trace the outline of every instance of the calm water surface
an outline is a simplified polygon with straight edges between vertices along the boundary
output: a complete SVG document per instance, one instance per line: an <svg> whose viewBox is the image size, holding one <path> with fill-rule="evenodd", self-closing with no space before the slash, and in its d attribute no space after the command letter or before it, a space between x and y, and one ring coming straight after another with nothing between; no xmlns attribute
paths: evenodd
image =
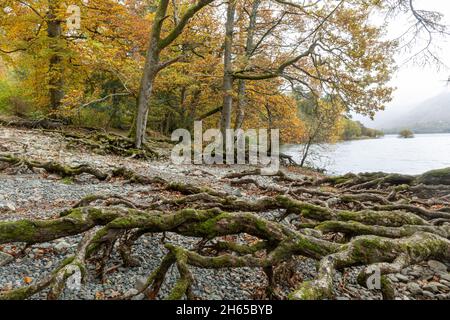
<svg viewBox="0 0 450 320"><path fill-rule="evenodd" d="M313 153L315 154L313 162L315 167L324 168L331 174L341 174L349 172L357 173L362 172L375 172L379 171L388 172L394 172L408 174L419 174L434 169L450 167L450 134L421 134L412 139L401 139L396 136L388 135L381 139L361 140L344 142L315 149ZM293 156L295 160L300 161L300 155L301 145L285 145L281 147L281 151L285 153Z"/></svg>

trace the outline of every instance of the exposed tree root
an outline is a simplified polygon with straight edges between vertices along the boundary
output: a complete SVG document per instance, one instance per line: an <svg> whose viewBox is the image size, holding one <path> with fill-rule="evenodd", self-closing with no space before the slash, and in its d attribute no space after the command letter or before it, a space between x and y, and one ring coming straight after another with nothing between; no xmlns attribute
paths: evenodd
<svg viewBox="0 0 450 320"><path fill-rule="evenodd" d="M336 270L357 265L374 265L372 269L377 270L383 275L399 271L404 266L430 259L436 259L447 262L450 258L450 241L446 239L433 234L419 232L410 237L395 240L373 236L357 237L348 244L343 246L343 250L336 252L321 259L319 270L319 274L317 278L310 282L305 282L295 291L289 296L293 299L323 299L332 297L333 283L333 275ZM360 279L364 279L373 274L366 269Z"/></svg>
<svg viewBox="0 0 450 320"><path fill-rule="evenodd" d="M91 165L84 164L77 166L68 166L55 162L51 161L47 162L43 162L35 160L30 160L13 156L14 155L0 155L0 162L6 163L18 169L22 168L26 168L31 171L38 168L43 169L49 173L54 174L60 175L62 177L72 177L80 175L84 173L89 174L94 176L100 180L105 180L108 176L108 175L97 169L90 166Z"/></svg>
<svg viewBox="0 0 450 320"><path fill-rule="evenodd" d="M287 165L295 166L299 166L299 164L294 160L292 156L281 153L279 155L281 162Z"/></svg>
<svg viewBox="0 0 450 320"><path fill-rule="evenodd" d="M94 132L94 133L87 135L76 133L63 133L63 134L67 140L74 144L80 144L88 147L97 152L104 154L113 154L128 157L142 159L157 159L161 157L158 152L155 151L153 146L149 143L143 144L142 149L136 149L132 139L115 134L99 132Z"/></svg>
<svg viewBox="0 0 450 320"><path fill-rule="evenodd" d="M396 174L376 173L348 174L343 176L333 177L327 177L322 179L318 179L308 183L315 185L331 184L341 188L358 189L379 188L383 186L399 186L406 185L410 186L422 184L427 186L450 185L450 168L430 171L418 176Z"/></svg>
<svg viewBox="0 0 450 320"><path fill-rule="evenodd" d="M77 251L75 255L67 258L49 275L37 283L29 286L11 290L6 292L0 293L0 300L19 300L26 299L43 290L49 288L47 296L48 300L54 300L59 298L63 291L69 278L74 277L78 277L80 275L79 281L81 282L86 273L85 259L86 259L87 248L95 233L90 229L84 236L80 242Z"/></svg>
<svg viewBox="0 0 450 320"><path fill-rule="evenodd" d="M399 227L388 227L376 225L372 226L353 221L349 222L337 221L325 221L316 226L316 229L325 232L340 232L350 236L365 235L375 235L390 238L398 238L411 236L418 232L426 232L436 234L445 238L450 238L450 225L440 227L436 226L418 225L406 225Z"/></svg>
<svg viewBox="0 0 450 320"><path fill-rule="evenodd" d="M165 240L166 255L140 290L120 298L129 299L143 292L147 299L162 298L160 291L170 267L177 267L179 276L166 299L194 298L191 289L195 282L191 267L212 269L249 267L261 269L267 277L268 283L266 295L271 298L280 298L277 280L278 266L294 264L296 255L320 260L317 278L292 288L290 299L331 299L334 295L333 275L338 270L354 266L365 266L359 277L360 285L367 285L374 271L379 272L380 289L386 299L394 299L396 292L386 275L399 272L404 267L430 259L450 261L450 219L449 206L443 197L422 200L413 198L418 177L379 174L350 175L313 181L295 180L281 172L275 175L277 186L270 188L255 182L255 187L265 192L270 189L271 195L253 201L245 200L211 188L173 182L161 178L146 177L126 168L118 168L106 173L95 169L63 167L3 155L0 161L13 165L23 165L29 169L42 168L64 176L89 173L100 179L115 177L126 179L131 183L156 185L165 194L144 204L135 203L123 195L93 195L82 199L55 219L7 221L0 222L0 244L17 243L31 245L80 234L84 235L74 256L68 258L50 274L35 284L0 293L0 299L25 299L47 289L48 299L56 299L62 295L68 280L76 274L85 275L88 263L96 260L98 276L107 278L107 264L112 252L117 249L126 267L136 266L140 261L133 256L133 246L143 235L172 233L198 239L199 243L192 250ZM246 177L260 174L259 169L226 176L226 179L246 178L237 181L257 181ZM263 219L262 213L271 215ZM433 178L440 183L444 180Z"/></svg>
<svg viewBox="0 0 450 320"><path fill-rule="evenodd" d="M223 177L225 179L231 179L240 178L248 176L255 176L262 175L262 170L258 168L256 169L250 170L246 170L241 172L237 172L228 174ZM281 171L278 171L273 174L269 175L272 177L286 177L285 173Z"/></svg>
<svg viewBox="0 0 450 320"><path fill-rule="evenodd" d="M386 237L370 236L356 237L346 244L336 244L304 233L282 224L266 220L250 213L237 213L225 212L218 209L202 210L187 209L172 213L166 213L158 211L145 211L128 208L114 207L86 207L73 209L63 213L61 218L50 220L25 220L10 222L0 222L0 243L23 242L30 244L47 241L88 231L80 244L77 255L64 263L52 275L33 286L13 290L2 294L1 298L25 298L50 286L49 298L58 298L64 287L64 283L74 272L75 265L85 272L84 262L86 255L90 255L98 246L113 235L114 240L128 231L133 231L127 238L128 253L133 242L145 233L173 232L182 235L212 240L222 236L245 233L263 240L255 245L239 245L223 241L215 243L215 248L238 253L234 254L227 253L210 256L210 247L197 252L169 244L165 245L169 252L159 268L150 277L146 287L152 286L146 296L156 297L169 265L175 263L181 276L167 298L178 299L186 295L190 298L190 287L193 280L188 266L204 268L228 268L249 267L266 269L289 260L296 254L321 260L318 278L312 282L303 283L300 288L294 291L290 296L295 299L326 298L332 297L332 276L335 270L359 264L367 265L383 262L391 262L400 255L408 255L409 261L418 262L427 259L450 260L450 243L447 239L449 227L435 227L421 224L397 227L381 227L380 224L386 224L385 217L376 217L379 221L370 220L375 226L354 222L327 222L321 224L316 228L324 232L343 232L351 234L378 234ZM104 226L98 232L92 233L94 226ZM267 251L264 256L254 254L262 251ZM383 268L382 273L389 272L389 268Z"/></svg>

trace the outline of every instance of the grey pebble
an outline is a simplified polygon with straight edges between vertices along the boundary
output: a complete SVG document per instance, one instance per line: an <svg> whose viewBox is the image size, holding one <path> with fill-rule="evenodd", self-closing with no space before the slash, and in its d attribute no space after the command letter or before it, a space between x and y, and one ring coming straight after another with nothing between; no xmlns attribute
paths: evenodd
<svg viewBox="0 0 450 320"><path fill-rule="evenodd" d="M423 290L421 288L417 283L413 282L409 282L407 285L407 290L413 294L417 295L422 294Z"/></svg>
<svg viewBox="0 0 450 320"><path fill-rule="evenodd" d="M399 280L406 283L407 282L409 281L409 278L406 276L399 273L395 274L395 277Z"/></svg>
<svg viewBox="0 0 450 320"><path fill-rule="evenodd" d="M8 254L1 251L0 252L0 266L3 266L11 262L14 258L14 257Z"/></svg>
<svg viewBox="0 0 450 320"><path fill-rule="evenodd" d="M446 272L447 270L447 266L444 264L438 261L434 260L429 260L428 262L428 266L434 271L438 273L439 272Z"/></svg>

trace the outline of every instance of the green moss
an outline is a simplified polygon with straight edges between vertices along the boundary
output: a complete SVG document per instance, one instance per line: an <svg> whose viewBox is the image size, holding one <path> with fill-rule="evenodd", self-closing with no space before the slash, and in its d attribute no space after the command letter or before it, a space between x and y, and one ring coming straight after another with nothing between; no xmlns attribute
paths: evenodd
<svg viewBox="0 0 450 320"><path fill-rule="evenodd" d="M357 282L360 286L365 287L367 286L367 277L365 272L363 271L362 271L358 273L357 278Z"/></svg>
<svg viewBox="0 0 450 320"><path fill-rule="evenodd" d="M84 213L82 209L80 208L75 208L77 209L72 209L68 212L69 214L65 216L68 217L69 217L74 220L82 220L84 215ZM93 212L96 210L91 208L89 212Z"/></svg>
<svg viewBox="0 0 450 320"><path fill-rule="evenodd" d="M251 245L244 245L233 242L223 242L221 241L216 243L215 247L216 247L220 250L229 250L242 254L252 254L257 252L266 248L268 243L265 241L260 241L255 244Z"/></svg>
<svg viewBox="0 0 450 320"><path fill-rule="evenodd" d="M57 268L52 271L52 275L55 275L61 270L68 265L75 262L75 256L73 255L68 257L67 257L63 259L63 261L59 264Z"/></svg>
<svg viewBox="0 0 450 320"><path fill-rule="evenodd" d="M327 292L326 292L316 285L314 281L306 281L301 284L300 288L288 295L289 300L318 300L327 298L328 294Z"/></svg>
<svg viewBox="0 0 450 320"><path fill-rule="evenodd" d="M73 178L71 177L66 177L61 180L61 181L63 184L70 185L74 183Z"/></svg>
<svg viewBox="0 0 450 320"><path fill-rule="evenodd" d="M333 184L337 185L338 184L342 184L350 180L350 178L345 176L338 176L340 177L336 177L332 179L333 183Z"/></svg>
<svg viewBox="0 0 450 320"><path fill-rule="evenodd" d="M434 170L426 172L423 176L440 177L447 175L450 175L450 167L447 168Z"/></svg>
<svg viewBox="0 0 450 320"><path fill-rule="evenodd" d="M204 237L209 239L213 238L217 235L218 229L218 222L223 219L227 219L230 215L227 213L222 213L217 216L209 219L205 221L202 223L198 224L194 227L195 231L193 230L195 232L199 232L197 233L203 234ZM227 229L235 229L239 225L235 224L233 225L227 225Z"/></svg>
<svg viewBox="0 0 450 320"><path fill-rule="evenodd" d="M131 223L134 219L138 219L140 215L140 211L129 209L129 214L124 217L119 217L119 214L114 210L110 210L92 207L89 207L89 209L80 209L88 213L90 218L95 221L101 224L105 224L109 222L112 224L115 223L117 228L120 228L122 223L125 228L127 222Z"/></svg>
<svg viewBox="0 0 450 320"><path fill-rule="evenodd" d="M322 220L326 220L331 218L331 213L325 208L311 204L298 201L290 198L286 196L277 196L275 199L278 205L281 206L290 212L296 214L298 214L306 218L322 221Z"/></svg>
<svg viewBox="0 0 450 320"><path fill-rule="evenodd" d="M448 250L447 243L444 241L437 235L426 233L428 234L415 234L421 236L420 240L416 240L413 238L409 241L405 241L401 242L400 247L401 250L407 252L416 259L420 259L424 260L432 258L437 259L445 259L445 254Z"/></svg>
<svg viewBox="0 0 450 320"><path fill-rule="evenodd" d="M256 219L255 223L257 230L263 233L266 233L268 231L268 227L266 222L261 219Z"/></svg>
<svg viewBox="0 0 450 320"><path fill-rule="evenodd" d="M308 254L315 256L319 258L323 256L327 255L335 251L338 248L333 245L329 243L324 244L326 243L324 241L323 245L320 241L314 241L305 237L303 237L296 240L296 246Z"/></svg>
<svg viewBox="0 0 450 320"><path fill-rule="evenodd" d="M32 288L30 287L23 287L10 291L8 291L4 293L0 293L0 300L24 300L29 297L32 292Z"/></svg>
<svg viewBox="0 0 450 320"><path fill-rule="evenodd" d="M401 184L403 185L396 186L395 189L396 192L406 191L409 190L410 186L406 184Z"/></svg>
<svg viewBox="0 0 450 320"><path fill-rule="evenodd" d="M95 208L77 208L66 211L61 218L48 220L27 220L0 222L0 243L9 242L20 242L33 243L52 240L61 237L79 233L87 230L97 224L106 224L119 216L116 210L103 210Z"/></svg>
<svg viewBox="0 0 450 320"><path fill-rule="evenodd" d="M0 222L0 241L2 238L7 239L32 239L32 236L36 231L35 225L31 222L27 220L21 220L23 221L7 222Z"/></svg>
<svg viewBox="0 0 450 320"><path fill-rule="evenodd" d="M190 284L190 282L188 279L182 278L177 281L177 282L169 295L166 299L167 300L181 300L182 298L185 294Z"/></svg>
<svg viewBox="0 0 450 320"><path fill-rule="evenodd" d="M387 277L388 276L383 275L380 279L381 289L384 301L385 300L394 300L395 298L395 289L392 283Z"/></svg>
<svg viewBox="0 0 450 320"><path fill-rule="evenodd" d="M428 185L450 185L450 167L448 168L434 170L427 172L417 178L417 183L422 183Z"/></svg>
<svg viewBox="0 0 450 320"><path fill-rule="evenodd" d="M336 216L337 220L342 221L354 221L369 225L376 225L394 227L400 227L404 225L424 225L426 222L419 217L413 214L405 212L399 211L375 211L367 210L355 212L351 211L347 211L343 210L338 212Z"/></svg>
<svg viewBox="0 0 450 320"><path fill-rule="evenodd" d="M396 245L389 239L379 237L375 236L365 236L363 237L357 238L350 244L351 252L351 260L355 262L368 263L372 263L377 261L381 256L389 259L390 254L392 259L396 257Z"/></svg>

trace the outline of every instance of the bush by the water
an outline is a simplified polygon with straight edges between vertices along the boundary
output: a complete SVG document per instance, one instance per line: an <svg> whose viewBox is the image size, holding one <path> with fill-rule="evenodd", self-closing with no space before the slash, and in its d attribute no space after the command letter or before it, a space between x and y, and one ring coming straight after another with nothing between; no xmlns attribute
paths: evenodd
<svg viewBox="0 0 450 320"><path fill-rule="evenodd" d="M400 131L399 136L399 138L414 138L414 134L411 130L407 129L403 129L405 130Z"/></svg>

